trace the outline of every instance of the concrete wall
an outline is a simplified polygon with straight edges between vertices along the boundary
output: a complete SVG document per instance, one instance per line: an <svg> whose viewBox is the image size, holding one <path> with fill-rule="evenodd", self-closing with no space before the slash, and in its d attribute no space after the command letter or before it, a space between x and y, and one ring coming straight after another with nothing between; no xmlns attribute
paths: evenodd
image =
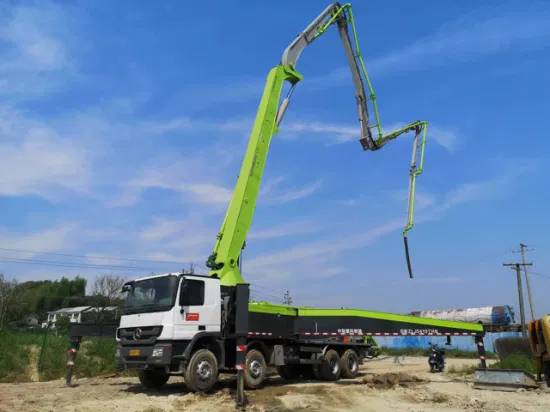
<svg viewBox="0 0 550 412"><path fill-rule="evenodd" d="M404 336L400 337L374 337L380 346L394 349L417 348L429 348L428 342L436 343L448 349L455 349L467 351L477 351L476 345L472 336L453 336L451 339L451 346L445 346L446 337L442 336ZM521 332L496 332L494 333L487 333L484 338L484 342L486 351L494 352L494 342L497 338L504 337L521 337Z"/></svg>

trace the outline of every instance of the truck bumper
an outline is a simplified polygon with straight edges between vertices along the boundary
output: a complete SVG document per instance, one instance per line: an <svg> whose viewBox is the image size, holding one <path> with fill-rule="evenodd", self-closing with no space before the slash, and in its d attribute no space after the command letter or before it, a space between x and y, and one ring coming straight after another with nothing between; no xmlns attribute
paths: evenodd
<svg viewBox="0 0 550 412"><path fill-rule="evenodd" d="M171 364L172 354L172 345L167 343L159 343L152 346L124 346L118 345L116 352L116 363L118 368L140 368L146 365L157 366L168 366Z"/></svg>

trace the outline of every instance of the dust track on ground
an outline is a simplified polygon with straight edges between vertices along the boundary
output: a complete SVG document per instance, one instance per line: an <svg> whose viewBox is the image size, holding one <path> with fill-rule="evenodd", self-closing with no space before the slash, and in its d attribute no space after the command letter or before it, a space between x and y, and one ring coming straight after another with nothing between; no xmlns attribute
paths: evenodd
<svg viewBox="0 0 550 412"><path fill-rule="evenodd" d="M39 358L41 349L41 347L37 345L30 345L25 347L29 353L29 364L27 369L27 373L29 378L32 382L39 382L40 378L39 379L38 362Z"/></svg>
<svg viewBox="0 0 550 412"><path fill-rule="evenodd" d="M307 381L295 382L285 382L276 375L270 374L263 389L246 392L248 405L245 410L252 412L269 412L342 411L351 412L388 411L396 412L469 411L510 412L515 411L530 412L550 410L550 394L538 391L511 392L499 392L474 390L468 380L457 381L450 375L427 372L427 358L387 358L371 360L362 367L360 376L354 380L342 380L334 383ZM75 387L66 388L64 380L19 384L0 384L0 411L43 412L55 411L108 412L130 410L137 412L206 411L235 411L234 400L235 377L231 376L222 378L212 394L200 395L188 393L182 379L174 378L161 390L151 391L141 387L137 378L111 376L74 380ZM448 365L475 364L476 360L448 359Z"/></svg>

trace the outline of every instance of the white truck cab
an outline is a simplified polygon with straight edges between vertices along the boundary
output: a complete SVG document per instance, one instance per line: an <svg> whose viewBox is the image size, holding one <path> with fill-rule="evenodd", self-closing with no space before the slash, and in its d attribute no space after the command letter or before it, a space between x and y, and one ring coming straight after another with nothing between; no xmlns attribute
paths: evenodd
<svg viewBox="0 0 550 412"><path fill-rule="evenodd" d="M189 343L198 337L219 335L221 319L220 292L220 279L192 274L169 273L136 279L125 284L123 290L127 293L126 302L116 334L118 345L116 356L118 365L129 367L141 367L145 364L163 368L167 373L180 369L179 365L180 361L174 355L182 354Z"/></svg>

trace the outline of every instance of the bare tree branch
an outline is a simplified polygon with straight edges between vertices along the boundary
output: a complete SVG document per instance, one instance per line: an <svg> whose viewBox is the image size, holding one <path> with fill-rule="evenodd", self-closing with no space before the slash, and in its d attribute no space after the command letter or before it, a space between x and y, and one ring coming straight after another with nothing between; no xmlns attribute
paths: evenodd
<svg viewBox="0 0 550 412"><path fill-rule="evenodd" d="M120 276L109 274L97 276L93 285L92 295L98 295L104 297L108 304L112 304L113 302L122 298L122 288L126 280Z"/></svg>
<svg viewBox="0 0 550 412"><path fill-rule="evenodd" d="M10 281L5 280L4 275L0 273L0 329L1 331L7 318L9 313L14 310L14 305L16 300L17 284L16 280Z"/></svg>

